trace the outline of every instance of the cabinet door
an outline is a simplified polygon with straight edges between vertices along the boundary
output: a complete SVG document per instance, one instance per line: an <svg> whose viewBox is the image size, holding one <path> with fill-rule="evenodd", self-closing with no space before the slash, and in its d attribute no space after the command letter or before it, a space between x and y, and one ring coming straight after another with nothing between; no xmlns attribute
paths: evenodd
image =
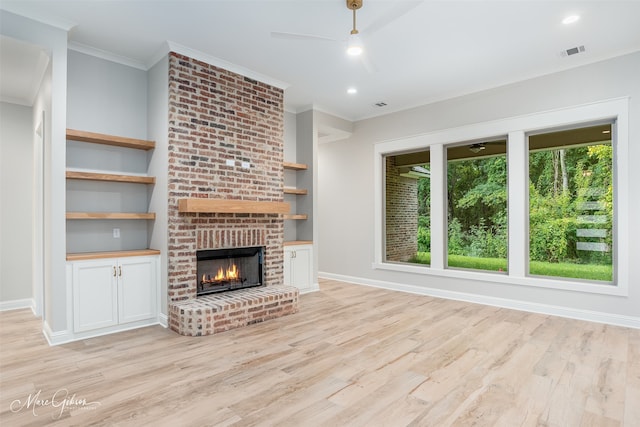
<svg viewBox="0 0 640 427"><path fill-rule="evenodd" d="M78 332L112 326L118 324L117 293L117 271L115 258L114 259L100 260L74 263L72 279L73 287L74 332Z"/></svg>
<svg viewBox="0 0 640 427"><path fill-rule="evenodd" d="M119 322L124 323L148 319L155 317L156 313L156 296L155 259L150 257L119 258L118 271L118 300Z"/></svg>
<svg viewBox="0 0 640 427"><path fill-rule="evenodd" d="M311 253L312 251L310 246L304 245L300 245L295 248L294 252L292 274L292 285L298 287L300 290L311 286L311 270L312 260Z"/></svg>
<svg viewBox="0 0 640 427"><path fill-rule="evenodd" d="M284 247L284 277L283 284L288 286L292 285L292 270L293 250L289 247Z"/></svg>

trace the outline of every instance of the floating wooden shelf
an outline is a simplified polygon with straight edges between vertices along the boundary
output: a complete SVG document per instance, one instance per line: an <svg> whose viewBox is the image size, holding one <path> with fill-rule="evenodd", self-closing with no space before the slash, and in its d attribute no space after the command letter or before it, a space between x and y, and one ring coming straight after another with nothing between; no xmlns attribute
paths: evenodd
<svg viewBox="0 0 640 427"><path fill-rule="evenodd" d="M307 170L308 168L309 167L305 164L296 163L290 162L283 162L283 165L284 169L295 170Z"/></svg>
<svg viewBox="0 0 640 427"><path fill-rule="evenodd" d="M306 214L286 214L285 216L284 214L284 219L291 220L306 220L308 219L308 215Z"/></svg>
<svg viewBox="0 0 640 427"><path fill-rule="evenodd" d="M143 140L123 137L89 132L70 129L67 129L66 136L68 140L71 140L99 144L130 148L144 150L150 150L155 148L155 142L153 141Z"/></svg>
<svg viewBox="0 0 640 427"><path fill-rule="evenodd" d="M307 241L298 240L294 241L285 241L283 245L286 246L292 246L312 244L314 243L311 241Z"/></svg>
<svg viewBox="0 0 640 427"><path fill-rule="evenodd" d="M69 253L65 256L67 261L74 261L98 259L109 258L116 258L140 256L159 255L161 251L152 249L144 249L140 250L135 250L113 251L97 252L75 253Z"/></svg>
<svg viewBox="0 0 640 427"><path fill-rule="evenodd" d="M180 199L178 207L179 212L188 213L252 213L275 214L282 214L290 212L290 203L280 202L254 201L237 200L217 199L190 198L188 199Z"/></svg>
<svg viewBox="0 0 640 427"><path fill-rule="evenodd" d="M101 173L88 172L70 171L66 171L66 179L101 181L118 182L132 183L149 184L155 184L155 177L149 176L115 174Z"/></svg>
<svg viewBox="0 0 640 427"><path fill-rule="evenodd" d="M128 219L139 220L149 220L155 219L155 213L141 213L99 212L66 212L66 219L77 219L88 220L103 219L124 220Z"/></svg>
<svg viewBox="0 0 640 427"><path fill-rule="evenodd" d="M284 190L284 194L304 195L306 195L308 194L308 190L306 189L302 189L287 187L285 187Z"/></svg>

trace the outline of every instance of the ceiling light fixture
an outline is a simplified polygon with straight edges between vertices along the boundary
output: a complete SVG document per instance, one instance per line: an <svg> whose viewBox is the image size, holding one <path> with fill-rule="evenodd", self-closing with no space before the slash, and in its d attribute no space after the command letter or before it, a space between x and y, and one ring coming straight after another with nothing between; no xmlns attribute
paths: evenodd
<svg viewBox="0 0 640 427"><path fill-rule="evenodd" d="M485 144L483 143L477 143L469 146L469 150L474 153L478 153L481 151L486 149Z"/></svg>
<svg viewBox="0 0 640 427"><path fill-rule="evenodd" d="M362 8L362 0L346 0L347 8L353 11L353 28L350 33L349 40L348 38L347 54L351 56L357 56L363 54L363 45L358 34L359 33L356 27L356 10Z"/></svg>
<svg viewBox="0 0 640 427"><path fill-rule="evenodd" d="M357 89L355 87L351 87L347 89L347 93L351 95L356 94L357 94Z"/></svg>
<svg viewBox="0 0 640 427"><path fill-rule="evenodd" d="M578 15L572 15L565 17L562 21L562 22L564 25L568 25L577 22L580 18L580 16Z"/></svg>

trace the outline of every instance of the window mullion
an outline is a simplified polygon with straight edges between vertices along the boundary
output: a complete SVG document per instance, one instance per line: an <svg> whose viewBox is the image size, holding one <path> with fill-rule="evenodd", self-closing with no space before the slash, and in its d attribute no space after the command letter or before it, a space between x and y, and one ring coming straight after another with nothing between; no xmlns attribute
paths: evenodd
<svg viewBox="0 0 640 427"><path fill-rule="evenodd" d="M525 277L527 273L528 255L528 187L528 147L524 131L516 131L508 133L507 151L508 183L508 271L511 277Z"/></svg>
<svg viewBox="0 0 640 427"><path fill-rule="evenodd" d="M441 144L430 145L430 155L431 179L430 183L431 203L431 269L444 269L446 264L447 242L446 198L446 163L444 146Z"/></svg>

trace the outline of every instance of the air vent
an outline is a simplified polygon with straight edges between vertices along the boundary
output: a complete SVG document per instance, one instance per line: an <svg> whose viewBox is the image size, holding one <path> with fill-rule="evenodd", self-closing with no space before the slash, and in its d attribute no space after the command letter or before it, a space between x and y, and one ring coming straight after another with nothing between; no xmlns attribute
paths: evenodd
<svg viewBox="0 0 640 427"><path fill-rule="evenodd" d="M561 52L561 56L564 57L571 56L580 53L585 52L585 48L584 45L583 45L575 47L564 50Z"/></svg>
<svg viewBox="0 0 640 427"><path fill-rule="evenodd" d="M375 107L383 107L387 106L387 103L382 101L378 102L377 102L372 105Z"/></svg>

